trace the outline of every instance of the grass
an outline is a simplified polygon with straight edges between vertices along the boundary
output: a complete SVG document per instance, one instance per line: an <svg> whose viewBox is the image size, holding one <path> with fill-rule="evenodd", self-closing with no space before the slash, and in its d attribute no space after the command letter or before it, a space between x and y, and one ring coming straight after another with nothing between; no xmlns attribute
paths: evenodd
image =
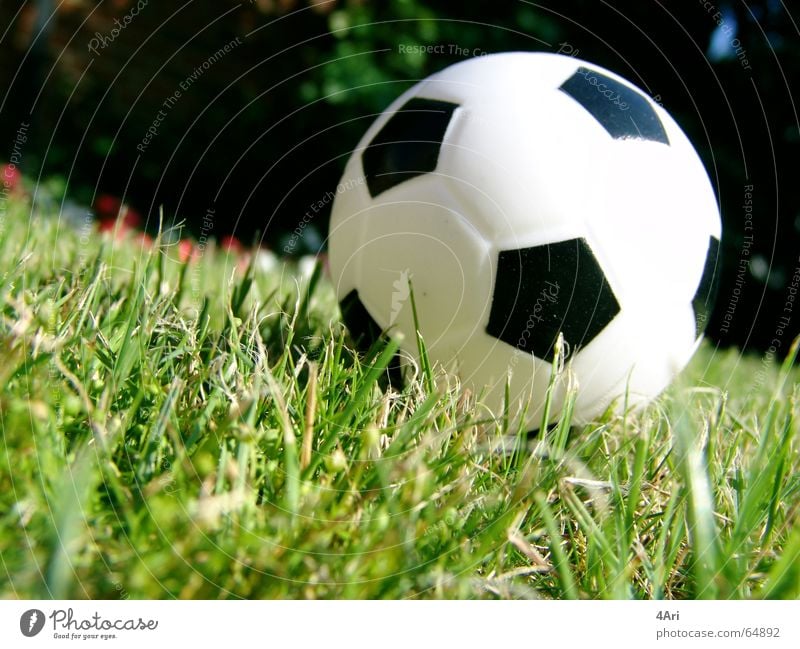
<svg viewBox="0 0 800 649"><path fill-rule="evenodd" d="M790 357L781 365L705 346L669 391L643 412L605 416L589 427L570 427L568 407L556 427L528 448L509 417L493 418L453 379L428 366L400 392L380 388L396 342L361 357L353 353L328 280L287 263L272 270L234 269L234 260L212 249L190 264L179 263L162 243L154 252L91 234L59 230L54 219L30 217L27 205L11 202L0 236L0 597L41 598L800 598L800 487L798 373ZM497 452L498 441L517 439L516 452Z"/></svg>

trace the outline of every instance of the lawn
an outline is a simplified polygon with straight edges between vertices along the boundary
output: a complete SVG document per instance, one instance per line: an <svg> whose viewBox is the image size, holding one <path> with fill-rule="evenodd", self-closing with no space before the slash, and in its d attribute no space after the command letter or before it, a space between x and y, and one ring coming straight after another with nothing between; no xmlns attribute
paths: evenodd
<svg viewBox="0 0 800 649"><path fill-rule="evenodd" d="M0 230L0 598L800 598L800 459L798 452L800 374L790 357L772 362L706 344L671 388L646 410L621 416L608 414L588 427L572 427L567 406L558 425L529 441L513 419L488 411L452 377L426 366L403 389L389 390L382 378L398 343L390 341L363 357L354 353L324 271L293 263L248 265L211 246L187 263L159 239L151 250L136 241L67 228L18 200L10 203Z"/></svg>

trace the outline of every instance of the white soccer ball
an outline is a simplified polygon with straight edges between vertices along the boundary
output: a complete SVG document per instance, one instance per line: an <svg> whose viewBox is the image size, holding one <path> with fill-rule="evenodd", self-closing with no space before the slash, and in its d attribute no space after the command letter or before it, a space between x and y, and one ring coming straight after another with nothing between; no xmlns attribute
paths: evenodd
<svg viewBox="0 0 800 649"><path fill-rule="evenodd" d="M329 244L330 268L346 323L364 342L394 327L405 334L402 349L414 359L418 356L409 289L413 290L419 326L431 359L456 373L495 414L501 414L508 382L512 413L525 412L525 426L539 428L559 331L564 335L566 367L579 386L573 420L587 423L614 402L641 405L659 394L690 359L700 340L715 292L721 223L715 194L702 163L685 134L665 110L625 79L598 66L568 56L540 53L504 53L463 61L423 80L397 99L371 126L349 159L333 205ZM559 381L552 395L554 418L566 393L566 381Z"/></svg>

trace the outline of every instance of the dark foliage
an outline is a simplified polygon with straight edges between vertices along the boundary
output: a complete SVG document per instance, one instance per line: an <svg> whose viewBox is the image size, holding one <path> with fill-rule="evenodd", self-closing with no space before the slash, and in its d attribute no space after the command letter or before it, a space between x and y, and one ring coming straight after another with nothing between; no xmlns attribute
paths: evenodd
<svg viewBox="0 0 800 649"><path fill-rule="evenodd" d="M2 47L0 133L5 151L13 151L20 123L31 123L19 165L30 178L63 175L67 194L89 204L99 191L122 195L155 225L162 205L168 218L186 219L196 230L210 208L216 209L215 237L234 232L245 241L258 231L275 243L310 213L311 229L324 233L330 204L323 199L337 181L349 153L376 114L416 80L465 57L507 50L565 51L607 67L636 82L672 113L696 145L717 189L725 225L719 298L707 332L720 343L765 349L782 356L800 329L800 308L789 302L800 250L800 183L793 182L800 139L792 85L800 75L797 20L773 0L663 3L659 1L544 0L540 2L346 1L170 4L151 1L111 40L116 20L124 21L137 2L70 3L66 9L49 0L0 4ZM431 54L412 51L416 45L435 46Z"/></svg>

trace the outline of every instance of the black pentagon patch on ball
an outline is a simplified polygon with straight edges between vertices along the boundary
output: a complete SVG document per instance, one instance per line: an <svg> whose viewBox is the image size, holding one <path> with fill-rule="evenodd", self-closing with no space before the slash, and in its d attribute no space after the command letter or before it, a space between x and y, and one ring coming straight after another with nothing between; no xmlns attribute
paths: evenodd
<svg viewBox="0 0 800 649"><path fill-rule="evenodd" d="M343 320L357 348L363 352L369 351L383 336L383 330L370 314L359 297L358 291L353 289L339 302ZM403 384L402 375L401 360L399 354L395 354L386 369L385 383L398 389Z"/></svg>
<svg viewBox="0 0 800 649"><path fill-rule="evenodd" d="M362 156L362 163L369 191L373 198L385 191L409 179L435 170L445 133L457 104L432 99L412 98L391 117L366 148Z"/></svg>
<svg viewBox="0 0 800 649"><path fill-rule="evenodd" d="M662 123L649 100L642 94L615 80L601 73L581 66L575 73L560 86L561 90L573 98L594 117L614 139L626 139L630 138L655 141L669 145L669 139Z"/></svg>
<svg viewBox="0 0 800 649"><path fill-rule="evenodd" d="M571 353L588 344L603 330L620 311L620 306L588 244L584 239L572 239L556 243L500 252L487 333L521 350L548 361L553 360L558 333L562 332Z"/></svg>
<svg viewBox="0 0 800 649"><path fill-rule="evenodd" d="M359 297L358 291L353 289L340 301L340 307L342 314L342 318L349 331L354 342L359 349L368 350L381 337L382 331L381 327L371 316Z"/></svg>
<svg viewBox="0 0 800 649"><path fill-rule="evenodd" d="M696 330L696 336L700 336L706 327L717 296L721 269L719 262L719 252L720 244L719 240L712 236L709 240L709 245L703 272L701 279L692 301L692 306L695 318Z"/></svg>

